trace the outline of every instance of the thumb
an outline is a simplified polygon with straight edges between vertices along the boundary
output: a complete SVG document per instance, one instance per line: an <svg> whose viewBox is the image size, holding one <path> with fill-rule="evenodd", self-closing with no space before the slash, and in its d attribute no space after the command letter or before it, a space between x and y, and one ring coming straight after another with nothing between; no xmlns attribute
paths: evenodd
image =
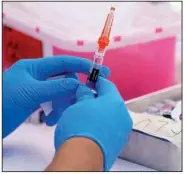
<svg viewBox="0 0 185 174"><path fill-rule="evenodd" d="M118 92L117 87L110 81L102 77L98 77L98 80L96 85L96 89L98 93L99 96L101 96L109 94L113 95L113 94L115 95L116 93L114 92Z"/></svg>
<svg viewBox="0 0 185 174"><path fill-rule="evenodd" d="M80 101L88 99L95 98L95 97L91 90L89 89L91 88L89 88L85 85L82 84L78 86L76 93L76 101Z"/></svg>
<svg viewBox="0 0 185 174"><path fill-rule="evenodd" d="M39 83L36 90L39 95L39 100L41 103L44 102L52 100L55 97L64 96L68 95L72 92L75 92L77 89L80 83L79 81L73 78L64 78L66 79L61 79L46 81L39 82Z"/></svg>
<svg viewBox="0 0 185 174"><path fill-rule="evenodd" d="M41 118L46 124L48 126L54 126L58 121L60 117L60 113L59 115L58 112L54 110L47 116L46 117L45 113L42 113Z"/></svg>

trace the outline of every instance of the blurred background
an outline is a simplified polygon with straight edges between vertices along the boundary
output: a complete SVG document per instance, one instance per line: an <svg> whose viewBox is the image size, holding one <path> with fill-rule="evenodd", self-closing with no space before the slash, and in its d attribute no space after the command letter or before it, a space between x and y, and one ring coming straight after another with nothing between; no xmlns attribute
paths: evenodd
<svg viewBox="0 0 185 174"><path fill-rule="evenodd" d="M148 113L158 116L163 116L159 110L171 110L171 103L176 107L176 102L181 100L181 86L176 84L181 84L181 69L182 65L181 50L181 2L84 2L29 2L3 1L3 71L8 70L11 65L21 59L34 58L44 58L48 56L64 54L83 57L92 60L97 44L97 40L100 35L111 6L116 8L110 44L107 49L104 59L104 64L110 68L111 72L109 79L115 83L125 101L127 106L130 111L140 113ZM3 140L3 171L42 171L50 162L53 157L54 152L53 141L54 127L49 127L42 124L41 115L44 109L40 108L29 117L26 123L34 123L32 124L24 124L5 140ZM181 167L181 151L171 143L164 145L162 140L150 141L146 139L148 136L143 136L138 133L137 138L133 133L131 138L134 142L129 141L127 159L122 153L121 157L135 163L118 159L111 170L118 171L154 171L152 170L166 171L170 170L179 171ZM136 98L162 89L166 89L164 91L150 95L146 98ZM79 74L81 82L85 82L87 77L83 74ZM163 99L168 99L168 105L164 104Z"/></svg>
<svg viewBox="0 0 185 174"><path fill-rule="evenodd" d="M66 54L84 57L92 60L94 52L96 48L96 42L101 32L107 15L111 6L116 7L115 18L111 35L111 41L106 53L104 64L110 68L111 72L110 80L116 84L122 96L127 100L165 88L176 84L181 83L181 2L89 2L5 2L3 4L3 71L7 70L11 65L20 59L25 58L39 58L52 55ZM83 75L80 75L82 82L87 78Z"/></svg>

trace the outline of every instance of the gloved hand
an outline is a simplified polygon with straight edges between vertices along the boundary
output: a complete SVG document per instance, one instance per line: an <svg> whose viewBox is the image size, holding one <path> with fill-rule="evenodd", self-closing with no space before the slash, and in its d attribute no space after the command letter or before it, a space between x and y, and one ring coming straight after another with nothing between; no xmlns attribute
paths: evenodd
<svg viewBox="0 0 185 174"><path fill-rule="evenodd" d="M76 92L75 90L75 92L71 92L71 94L70 95L62 96L58 96L52 99L52 112L48 115L46 117L44 111L41 116L41 119L45 122L47 126L54 126L58 121L61 115L66 108L71 105L75 103L76 95L75 97ZM109 73L110 73L108 68L104 66L103 66L100 71L100 76L104 77L108 77ZM65 78L73 78L79 80L77 74L73 74L69 73L65 75ZM62 100L62 105L61 103ZM86 73L85 71L84 73Z"/></svg>
<svg viewBox="0 0 185 174"><path fill-rule="evenodd" d="M25 121L32 112L39 108L41 103L51 100L58 97L58 96L62 97L59 105L63 108L70 106L70 102L65 103L66 96L70 96L74 94L79 85L79 81L73 78L68 78L48 81L44 81L50 76L64 72L75 73L77 72L88 73L92 62L86 59L74 57L66 56L57 56L55 57L50 57L42 59L29 59L21 60L14 64L10 69L3 73L3 129L3 138L10 134L13 131L22 123Z"/></svg>
<svg viewBox="0 0 185 174"><path fill-rule="evenodd" d="M41 120L45 122L47 126L54 126L57 122L59 118L60 117L62 112L69 106L72 104L74 104L75 98L75 92L71 92L71 94L69 95L57 96L53 98L51 103L52 107L52 110L50 114L46 116L44 112L41 112ZM65 74L65 78L73 78L77 80L79 80L78 75L73 73L67 73L69 74Z"/></svg>
<svg viewBox="0 0 185 174"><path fill-rule="evenodd" d="M96 142L101 148L104 155L104 170L109 170L113 164L120 153L122 149L127 142L128 137L130 132L131 132L133 123L131 118L125 105L123 100L118 91L115 85L111 82L105 79L100 76L96 85L96 89L98 93L98 97L94 99L94 96L90 90L86 86L80 85L77 90L76 95L77 100L75 104L67 108L63 113L58 122L55 132L55 147L57 151L60 146L67 140L73 137L85 137L90 139Z"/></svg>

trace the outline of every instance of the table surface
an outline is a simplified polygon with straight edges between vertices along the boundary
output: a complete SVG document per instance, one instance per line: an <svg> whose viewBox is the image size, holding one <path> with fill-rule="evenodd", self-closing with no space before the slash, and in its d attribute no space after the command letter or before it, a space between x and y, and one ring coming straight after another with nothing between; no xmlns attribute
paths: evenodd
<svg viewBox="0 0 185 174"><path fill-rule="evenodd" d="M43 171L51 161L53 157L54 153L53 138L54 131L54 127L47 127L44 125L40 125L24 124L21 126L14 132L9 136L3 140L3 171ZM154 170L143 166L126 161L121 159L117 159L111 170L114 171L154 171Z"/></svg>

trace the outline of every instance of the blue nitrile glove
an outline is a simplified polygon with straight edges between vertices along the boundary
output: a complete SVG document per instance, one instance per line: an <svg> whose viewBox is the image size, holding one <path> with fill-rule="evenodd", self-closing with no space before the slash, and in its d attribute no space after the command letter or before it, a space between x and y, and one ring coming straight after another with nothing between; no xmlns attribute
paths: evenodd
<svg viewBox="0 0 185 174"><path fill-rule="evenodd" d="M91 92L86 86L82 85L79 86L76 93L76 103L67 108L63 113L58 122L55 132L55 147L57 151L61 144L62 144L67 140L73 137L86 137L96 142L101 148L104 155L104 170L106 171L110 169L126 143L129 135L132 129L132 120L125 105L123 100L118 91L115 85L111 82L100 76L96 85L96 89L98 93L98 97L94 99L94 96Z"/></svg>
<svg viewBox="0 0 185 174"><path fill-rule="evenodd" d="M50 114L46 116L44 112L41 113L41 120L45 122L47 126L52 126L56 124L58 120L61 115L61 114L66 108L72 104L74 104L75 98L75 92L73 93L71 93L71 95L60 96L56 96L56 97L52 99L52 110ZM65 74L65 78L73 78L77 80L79 80L78 76L76 76L78 75L73 73L71 74L70 72L69 74ZM62 101L62 105L61 103Z"/></svg>
<svg viewBox="0 0 185 174"><path fill-rule="evenodd" d="M59 73L66 72L76 73L77 72L88 73L89 69L91 66L92 62L86 59L68 56L54 56L46 58L38 59L27 59L21 60L14 64L10 69L3 73L3 138L10 134L13 131L22 123L26 120L31 113L40 107L40 104L47 101L50 101L54 98L60 96L65 98L60 101L61 106L67 107L65 100L66 96L70 96L75 93L76 90L79 85L79 81L75 79L71 78L59 79L57 80L45 81L48 77Z"/></svg>
<svg viewBox="0 0 185 174"><path fill-rule="evenodd" d="M64 96L58 96L52 100L52 107L53 111L47 116L45 116L44 112L42 113L41 118L48 126L54 126L58 121L60 117L62 112L69 106L73 104L75 104L74 103L76 99L75 92L73 92L75 93L70 95ZM110 73L108 68L103 66L100 71L100 76L107 77L108 77L109 73ZM77 75L73 73L74 74L66 74L65 78L74 78L78 80L79 80L78 76ZM66 101L62 103L62 105L61 106L61 101ZM85 71L84 73L86 73Z"/></svg>

